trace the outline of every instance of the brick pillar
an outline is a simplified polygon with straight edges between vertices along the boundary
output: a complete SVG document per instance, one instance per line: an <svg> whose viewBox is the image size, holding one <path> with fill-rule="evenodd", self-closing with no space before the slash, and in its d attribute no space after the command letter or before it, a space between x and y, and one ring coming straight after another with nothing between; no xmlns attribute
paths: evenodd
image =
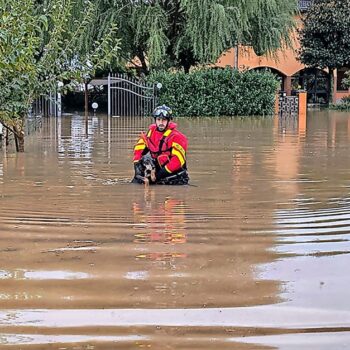
<svg viewBox="0 0 350 350"><path fill-rule="evenodd" d="M298 125L299 135L305 135L306 129L306 125L307 105L307 92L305 91L299 91L298 94L299 105L298 108L299 108L298 113Z"/></svg>
<svg viewBox="0 0 350 350"><path fill-rule="evenodd" d="M284 90L287 94L287 96L290 96L291 95L292 85L292 78L291 76L287 76L285 77L284 86Z"/></svg>
<svg viewBox="0 0 350 350"><path fill-rule="evenodd" d="M336 103L336 99L337 87L337 69L335 69L333 73L333 79L334 85L333 83L332 99L331 98L332 103Z"/></svg>
<svg viewBox="0 0 350 350"><path fill-rule="evenodd" d="M299 104L299 115L301 114L305 114L306 116L307 106L307 92L305 91L300 91L298 92Z"/></svg>

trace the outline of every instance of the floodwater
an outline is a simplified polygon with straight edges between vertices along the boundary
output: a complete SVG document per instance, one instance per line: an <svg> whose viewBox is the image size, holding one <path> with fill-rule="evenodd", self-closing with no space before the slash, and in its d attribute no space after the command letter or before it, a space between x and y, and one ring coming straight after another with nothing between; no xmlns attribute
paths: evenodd
<svg viewBox="0 0 350 350"><path fill-rule="evenodd" d="M189 138L188 164L191 178L191 186L142 186L128 183L132 173L132 147L140 131L147 127L148 119L90 117L87 121L79 115L43 120L41 129L28 135L25 154L1 151L0 158L0 349L202 349L258 350L262 349L303 350L334 350L350 348L350 279L347 269L350 264L350 113L310 112L306 118L298 121L295 117L230 119L178 119L179 127Z"/></svg>

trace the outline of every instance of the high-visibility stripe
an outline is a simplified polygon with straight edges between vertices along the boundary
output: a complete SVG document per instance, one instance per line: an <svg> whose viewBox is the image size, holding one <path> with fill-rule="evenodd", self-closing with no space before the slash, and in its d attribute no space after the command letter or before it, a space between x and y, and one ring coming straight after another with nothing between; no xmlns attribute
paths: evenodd
<svg viewBox="0 0 350 350"><path fill-rule="evenodd" d="M150 129L147 134L147 137L150 137L151 136L152 130Z"/></svg>
<svg viewBox="0 0 350 350"><path fill-rule="evenodd" d="M172 173L172 170L171 172L167 166L164 167L165 169L168 173Z"/></svg>
<svg viewBox="0 0 350 350"><path fill-rule="evenodd" d="M183 147L179 144L175 142L172 143L173 150L174 148L181 152L184 158L186 157L186 153Z"/></svg>
<svg viewBox="0 0 350 350"><path fill-rule="evenodd" d="M146 149L144 148L146 147L145 144L139 144L135 146L134 149L135 151L140 150Z"/></svg>
<svg viewBox="0 0 350 350"><path fill-rule="evenodd" d="M143 142L139 142L134 146L138 146L143 145L145 146L145 142L141 141Z"/></svg>
<svg viewBox="0 0 350 350"><path fill-rule="evenodd" d="M163 135L165 136L163 137L166 137L170 135L172 131L172 129L169 129L165 131Z"/></svg>
<svg viewBox="0 0 350 350"><path fill-rule="evenodd" d="M174 148L172 151L172 154L176 156L177 156L177 157L180 161L182 167L185 163L185 160L181 152Z"/></svg>

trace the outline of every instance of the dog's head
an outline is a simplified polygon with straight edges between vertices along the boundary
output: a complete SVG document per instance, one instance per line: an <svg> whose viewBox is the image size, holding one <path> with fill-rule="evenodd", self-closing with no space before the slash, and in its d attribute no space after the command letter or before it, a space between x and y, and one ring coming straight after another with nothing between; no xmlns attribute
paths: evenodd
<svg viewBox="0 0 350 350"><path fill-rule="evenodd" d="M146 156L142 158L142 164L144 168L144 177L146 177L146 178L151 176L151 171L155 169L155 165L153 159L150 157Z"/></svg>

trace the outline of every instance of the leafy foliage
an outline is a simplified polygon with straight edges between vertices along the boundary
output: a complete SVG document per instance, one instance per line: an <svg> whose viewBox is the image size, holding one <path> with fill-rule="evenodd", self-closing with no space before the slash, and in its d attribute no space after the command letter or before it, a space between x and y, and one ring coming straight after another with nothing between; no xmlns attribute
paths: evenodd
<svg viewBox="0 0 350 350"><path fill-rule="evenodd" d="M297 11L297 0L161 0L105 0L100 2L101 6L100 12L104 14L104 23L119 23L119 35L122 39L123 54L126 60L130 61L136 54L140 60L145 70L152 66L158 68L183 67L187 72L192 65L214 63L224 51L238 44L252 45L259 55L270 53L282 46L290 44L290 31L294 26L293 16ZM119 10L120 16L116 17L113 12Z"/></svg>
<svg viewBox="0 0 350 350"><path fill-rule="evenodd" d="M350 65L350 0L314 0L307 13L303 21L303 28L300 32L301 44L300 58L303 63L309 66L333 69Z"/></svg>
<svg viewBox="0 0 350 350"><path fill-rule="evenodd" d="M0 121L18 137L22 140L24 136L23 128L26 115L34 99L40 95L56 90L59 81L73 82L82 81L86 75L91 74L97 69L106 65L116 56L118 49L118 40L114 37L117 30L115 25L111 27L107 33L97 41L92 40L89 31L95 20L94 16L96 8L95 4L88 0L68 0L52 1L46 0L39 2L32 0L0 0L0 83L2 87L0 91Z"/></svg>
<svg viewBox="0 0 350 350"><path fill-rule="evenodd" d="M350 88L350 70L346 72L346 76L343 80L342 82L344 87L346 88Z"/></svg>
<svg viewBox="0 0 350 350"><path fill-rule="evenodd" d="M332 109L342 111L349 111L350 109L350 96L346 97L343 97L340 101L340 103L330 105L330 109Z"/></svg>
<svg viewBox="0 0 350 350"><path fill-rule="evenodd" d="M199 70L186 74L183 72L172 73L168 72L156 72L151 75L150 80L154 82L161 82L163 86L159 92L160 103L166 104L170 106L175 110L177 115L184 116L228 116L271 115L274 111L274 106L275 96L278 85L277 81L272 73L268 72L246 71L241 73L236 70L227 69L211 69Z"/></svg>

